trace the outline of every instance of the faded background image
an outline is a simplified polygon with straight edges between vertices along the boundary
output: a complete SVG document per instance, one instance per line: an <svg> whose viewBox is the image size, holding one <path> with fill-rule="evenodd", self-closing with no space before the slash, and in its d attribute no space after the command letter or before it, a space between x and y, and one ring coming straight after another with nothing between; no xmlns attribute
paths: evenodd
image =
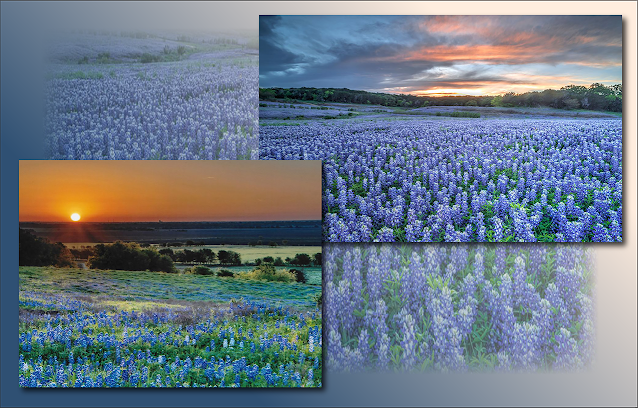
<svg viewBox="0 0 638 408"><path fill-rule="evenodd" d="M591 261L592 250L576 245L533 245L503 244L490 246L460 243L455 245L383 244L326 244L324 270L326 328L328 349L328 368L335 371L438 371L442 372L489 371L569 371L590 368L595 349L595 322L594 277Z"/></svg>

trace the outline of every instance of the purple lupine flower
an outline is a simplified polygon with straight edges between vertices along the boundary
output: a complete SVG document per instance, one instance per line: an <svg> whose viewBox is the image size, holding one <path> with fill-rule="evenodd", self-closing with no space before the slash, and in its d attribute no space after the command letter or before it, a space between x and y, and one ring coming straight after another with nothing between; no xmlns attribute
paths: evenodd
<svg viewBox="0 0 638 408"><path fill-rule="evenodd" d="M619 121L593 121L585 126L579 121L560 121L543 120L520 122L487 120L478 125L449 121L443 131L439 121L425 120L402 121L344 122L336 126L311 122L298 126L271 126L266 118L260 129L260 157L266 159L322 159L327 176L323 186L326 199L324 238L332 242L362 242L404 239L411 242L432 241L474 241L515 239L527 242L553 236L562 241L588 241L606 237L602 234L589 233L584 217L591 193L599 219L592 214L594 226L599 223L606 229L614 228L612 240L622 239L621 225L616 214L622 202L622 181L621 164L622 128ZM463 139L461 146L448 140L450 134L482 135ZM583 222L583 231L579 233L579 224L568 226L568 222ZM562 139L561 145L549 147L553 139ZM484 213L483 228L476 214ZM533 126L534 136L528 140L529 128ZM512 204L521 210L512 212ZM467 151L475 152L468 160ZM583 161L587 166L572 165ZM365 216L365 228L360 228ZM408 141L404 134L413 135Z"/></svg>

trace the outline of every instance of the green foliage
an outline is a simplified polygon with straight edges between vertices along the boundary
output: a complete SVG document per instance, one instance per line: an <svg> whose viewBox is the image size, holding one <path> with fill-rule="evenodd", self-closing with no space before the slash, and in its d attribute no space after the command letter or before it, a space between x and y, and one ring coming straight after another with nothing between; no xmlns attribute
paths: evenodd
<svg viewBox="0 0 638 408"><path fill-rule="evenodd" d="M161 255L166 255L172 258L173 258L174 254L174 251L170 248L163 248L158 251Z"/></svg>
<svg viewBox="0 0 638 408"><path fill-rule="evenodd" d="M32 231L19 228L19 265L24 266L45 266L52 265L60 267L75 267L74 258L70 250L60 242L54 244L43 238L37 237Z"/></svg>
<svg viewBox="0 0 638 408"><path fill-rule="evenodd" d="M97 58L96 63L101 64L105 64L111 62L111 56L109 52L102 52L104 53L99 53Z"/></svg>
<svg viewBox="0 0 638 408"><path fill-rule="evenodd" d="M294 258L289 262L294 265L305 266L310 264L311 263L311 259L309 255L304 253L302 254L296 254Z"/></svg>
<svg viewBox="0 0 638 408"><path fill-rule="evenodd" d="M140 62L143 63L149 63L160 62L162 57L148 53L143 53L140 58Z"/></svg>
<svg viewBox="0 0 638 408"><path fill-rule="evenodd" d="M508 167L509 168L501 169L497 169L494 173L493 179L495 183L498 181L499 176L503 174L503 175L507 176L510 180L517 180L518 178L518 172Z"/></svg>
<svg viewBox="0 0 638 408"><path fill-rule="evenodd" d="M261 100L274 101L276 97L276 93L274 90L262 88L259 88L259 99Z"/></svg>
<svg viewBox="0 0 638 408"><path fill-rule="evenodd" d="M76 71L74 72L69 72L56 74L55 77L61 79L65 79L69 80L76 79L103 79L103 73L99 72L90 72L86 73L82 71Z"/></svg>
<svg viewBox="0 0 638 408"><path fill-rule="evenodd" d="M197 275L214 275L215 273L209 268L204 266L198 265L200 266L194 266L190 268L190 272Z"/></svg>
<svg viewBox="0 0 638 408"><path fill-rule="evenodd" d="M172 274L142 271L99 270L91 269L44 267L23 267L19 268L20 290L26 292L36 292L45 290L53 295L65 296L77 294L97 294L105 296L105 301L124 299L118 307L126 307L130 310L140 310L139 305L148 304L152 307L158 307L167 299L176 299L182 302L228 302L232 298L240 298L263 299L269 303L283 305L291 303L303 308L314 307L313 296L321 292L321 271L314 271L312 278L315 284L295 285L294 290L286 283L245 279L237 279L248 272L234 272L235 280L222 277L197 275L188 273L182 274Z"/></svg>
<svg viewBox="0 0 638 408"><path fill-rule="evenodd" d="M290 272L291 273L295 276L295 281L299 283L307 283L307 280L305 275L303 271L298 269L291 269Z"/></svg>
<svg viewBox="0 0 638 408"><path fill-rule="evenodd" d="M459 111L455 111L450 114L451 117L474 118L480 118L480 114L475 112L467 112Z"/></svg>
<svg viewBox="0 0 638 408"><path fill-rule="evenodd" d="M220 264L225 265L241 265L241 256L238 252L231 251L219 250L217 256Z"/></svg>
<svg viewBox="0 0 638 408"><path fill-rule="evenodd" d="M219 277L234 277L235 274L231 271L222 269L222 270L217 271L217 274L215 274Z"/></svg>
<svg viewBox="0 0 638 408"><path fill-rule="evenodd" d="M155 249L149 248L141 248L139 244L118 241L112 244L99 244L95 246L95 256L89 258L88 266L92 269L109 269L139 271L147 270L152 271L160 271L172 273L176 272L172 259L167 255L159 254Z"/></svg>
<svg viewBox="0 0 638 408"><path fill-rule="evenodd" d="M80 248L69 248L70 251L74 258L87 259L90 257L95 255L95 252L93 247L89 246L84 246Z"/></svg>
<svg viewBox="0 0 638 408"><path fill-rule="evenodd" d="M252 280L258 280L280 282L296 282L296 275L291 272L287 270L278 270L271 264L262 263L250 272L243 273L236 276L241 279Z"/></svg>
<svg viewBox="0 0 638 408"><path fill-rule="evenodd" d="M608 87L599 83L594 83L588 87L572 85L565 86L559 90L549 89L518 94L509 92L501 96L438 96L440 97L378 93L342 88L341 89L304 87L300 88L259 88L260 100L313 101L318 103L327 102L365 104L372 104L393 107L452 106L505 107L547 107L559 109L577 109L600 110L616 112L622 112L622 84L613 85ZM342 116L330 116L329 119L348 118L347 114ZM475 116L452 116L474 118Z"/></svg>

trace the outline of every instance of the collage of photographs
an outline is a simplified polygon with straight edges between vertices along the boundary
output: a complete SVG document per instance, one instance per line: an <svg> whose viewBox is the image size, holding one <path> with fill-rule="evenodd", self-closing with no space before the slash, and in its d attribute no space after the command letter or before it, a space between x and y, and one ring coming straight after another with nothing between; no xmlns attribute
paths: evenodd
<svg viewBox="0 0 638 408"><path fill-rule="evenodd" d="M636 204L635 115L622 116L636 101L635 73L636 4L630 16L593 2L595 12L536 10L477 12L429 8L370 3L371 10L340 2L286 5L263 2L250 11L235 2L122 2L2 2L2 327L2 406L87 406L161 406L455 406L604 405L636 406ZM257 388L256 392L189 393L177 388ZM47 393L44 388L99 388L89 394L71 390ZM42 35L16 37L39 24ZM18 62L27 44L38 48ZM146 388L122 394L114 388ZM292 394L287 388L315 389Z"/></svg>

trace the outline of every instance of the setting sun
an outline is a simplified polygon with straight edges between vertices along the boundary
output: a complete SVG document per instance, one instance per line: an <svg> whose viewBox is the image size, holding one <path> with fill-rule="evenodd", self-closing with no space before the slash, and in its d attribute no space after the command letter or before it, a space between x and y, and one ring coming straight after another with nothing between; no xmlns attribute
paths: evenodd
<svg viewBox="0 0 638 408"><path fill-rule="evenodd" d="M73 220L71 221L79 221L81 217L80 216L78 213L74 213L69 217Z"/></svg>

